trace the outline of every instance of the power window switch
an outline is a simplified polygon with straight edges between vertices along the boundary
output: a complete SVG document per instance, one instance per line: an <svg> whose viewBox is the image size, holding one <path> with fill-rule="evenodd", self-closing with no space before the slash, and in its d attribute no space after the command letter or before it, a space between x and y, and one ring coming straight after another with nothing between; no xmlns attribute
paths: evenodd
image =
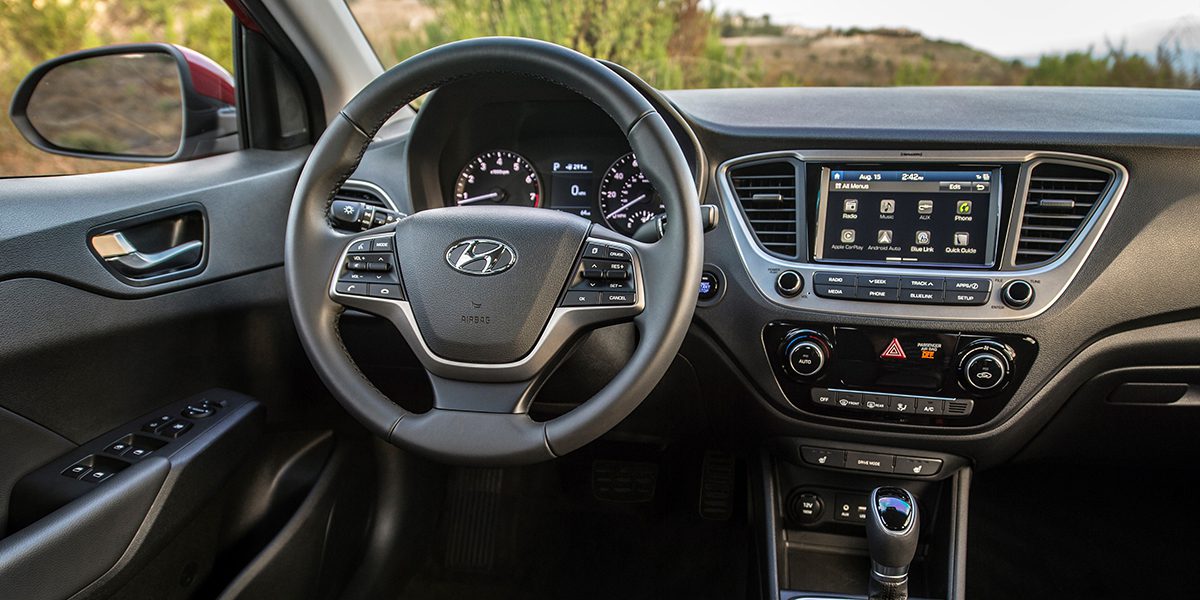
<svg viewBox="0 0 1200 600"><path fill-rule="evenodd" d="M130 450L130 444L120 441L111 444L105 448L104 452L110 454L121 456Z"/></svg>
<svg viewBox="0 0 1200 600"><path fill-rule="evenodd" d="M69 467L61 473L63 475L75 479L79 479L87 474L92 470L89 466L81 464L76 464Z"/></svg>
<svg viewBox="0 0 1200 600"><path fill-rule="evenodd" d="M161 429L158 433L165 437L176 438L184 434L192 428L192 423L179 419L173 421Z"/></svg>
<svg viewBox="0 0 1200 600"><path fill-rule="evenodd" d="M123 457L127 459L139 460L150 454L152 450L145 448L134 446Z"/></svg>
<svg viewBox="0 0 1200 600"><path fill-rule="evenodd" d="M99 483L111 477L114 473L113 471L102 469L94 469L82 477L81 480L92 483Z"/></svg>
<svg viewBox="0 0 1200 600"><path fill-rule="evenodd" d="M173 416L169 414L163 414L147 422L142 426L142 430L146 432L153 433L157 431L160 428L171 422Z"/></svg>

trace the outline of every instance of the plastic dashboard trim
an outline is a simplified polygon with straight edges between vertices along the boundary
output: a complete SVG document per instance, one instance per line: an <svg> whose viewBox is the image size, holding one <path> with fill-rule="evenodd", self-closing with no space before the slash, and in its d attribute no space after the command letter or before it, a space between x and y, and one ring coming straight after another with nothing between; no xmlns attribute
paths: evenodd
<svg viewBox="0 0 1200 600"><path fill-rule="evenodd" d="M716 176L719 194L733 224L731 228L739 257L759 292L772 303L786 308L830 314L846 314L897 319L916 319L946 321L1010 321L1030 319L1044 313L1061 297L1079 272L1105 229L1127 186L1129 173L1121 164L1096 157L1052 151L858 151L795 150L758 153L730 159L718 165ZM934 269L908 269L817 264L798 260L791 261L772 256L760 247L746 220L730 181L729 170L735 166L772 158L785 158L805 162L857 161L918 163L929 162L1005 162L1022 164L1015 194L1022 194L1026 188L1030 168L1040 162L1059 162L1076 163L1111 170L1113 177L1099 206L1082 226L1066 250L1054 261L1034 268L1006 270L1002 261L1000 270L987 271ZM774 292L774 277L780 270L798 270L810 284L815 272L826 271L878 275L987 278L993 283L988 304L981 306L928 305L872 302L821 298L811 293L811 286L795 298L786 298ZM1017 310L1006 307L999 300L1000 287L1014 279L1026 279L1034 282L1039 293L1029 307ZM1014 210L1009 224L1018 224L1023 211ZM1003 246L998 254L1007 258L1009 249Z"/></svg>

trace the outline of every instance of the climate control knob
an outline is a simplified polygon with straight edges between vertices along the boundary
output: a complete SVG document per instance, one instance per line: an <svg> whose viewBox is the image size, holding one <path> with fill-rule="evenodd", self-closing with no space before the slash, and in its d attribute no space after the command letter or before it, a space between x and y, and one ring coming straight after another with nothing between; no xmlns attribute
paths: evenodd
<svg viewBox="0 0 1200 600"><path fill-rule="evenodd" d="M970 348L961 355L959 363L959 373L963 385L969 389L981 392L987 392L1001 387L1006 383L1011 371L1011 361L1009 353L1003 345L992 343L983 343Z"/></svg>
<svg viewBox="0 0 1200 600"><path fill-rule="evenodd" d="M822 336L814 332L796 331L788 335L785 339L782 350L785 367L790 374L802 378L812 378L818 376L826 367L829 361L830 353L829 345Z"/></svg>

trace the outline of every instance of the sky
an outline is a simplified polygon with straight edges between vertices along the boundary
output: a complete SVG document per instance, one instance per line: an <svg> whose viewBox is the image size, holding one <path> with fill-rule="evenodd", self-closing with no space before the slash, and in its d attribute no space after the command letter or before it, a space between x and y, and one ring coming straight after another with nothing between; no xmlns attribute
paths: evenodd
<svg viewBox="0 0 1200 600"><path fill-rule="evenodd" d="M962 42L1001 57L1022 58L1048 52L1087 48L1090 44L1101 47L1106 39L1116 42L1127 40L1129 49L1144 51L1152 48L1163 35L1179 23L1190 23L1194 30L1200 30L1200 0L1091 0L1006 0L1002 2L974 0L924 0L903 2L890 0L713 0L718 12L741 11L751 15L770 14L774 22L815 27L849 28L902 27L920 31L928 37ZM1200 44L1196 31L1191 31L1191 44Z"/></svg>

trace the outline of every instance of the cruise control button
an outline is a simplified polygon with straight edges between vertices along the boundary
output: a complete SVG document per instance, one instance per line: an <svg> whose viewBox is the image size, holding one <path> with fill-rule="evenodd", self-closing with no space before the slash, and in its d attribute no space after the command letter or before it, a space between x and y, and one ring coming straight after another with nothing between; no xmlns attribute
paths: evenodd
<svg viewBox="0 0 1200 600"><path fill-rule="evenodd" d="M826 285L815 285L814 288L818 296L828 298L856 298L856 288L852 286Z"/></svg>
<svg viewBox="0 0 1200 600"><path fill-rule="evenodd" d="M604 305L630 305L636 303L636 294L625 292L603 292L600 296L600 303Z"/></svg>
<svg viewBox="0 0 1200 600"><path fill-rule="evenodd" d="M570 291L564 298L562 302L562 306L592 306L599 305L600 301L600 292L586 291Z"/></svg>
<svg viewBox="0 0 1200 600"><path fill-rule="evenodd" d="M891 397L884 394L863 394L864 407L868 410L879 411L888 411L891 407Z"/></svg>
<svg viewBox="0 0 1200 600"><path fill-rule="evenodd" d="M856 297L859 299L881 301L898 301L899 290L892 288L884 288L858 287Z"/></svg>
<svg viewBox="0 0 1200 600"><path fill-rule="evenodd" d="M853 287L856 283L856 276L852 274L821 272L813 274L813 281L814 285L847 286Z"/></svg>
<svg viewBox="0 0 1200 600"><path fill-rule="evenodd" d="M987 279L958 279L950 278L945 280L945 290L950 291L975 292L989 292L991 288L991 281Z"/></svg>
<svg viewBox="0 0 1200 600"><path fill-rule="evenodd" d="M846 466L852 469L868 471L891 473L893 470L894 460L895 456L884 454L847 451L846 462Z"/></svg>
<svg viewBox="0 0 1200 600"><path fill-rule="evenodd" d="M352 282L344 282L340 281L336 283L335 288L336 292L341 294L367 296L368 294L368 286L366 283Z"/></svg>
<svg viewBox="0 0 1200 600"><path fill-rule="evenodd" d="M611 270L605 270L603 277L607 280L625 280L630 278L630 272L626 270Z"/></svg>
<svg viewBox="0 0 1200 600"><path fill-rule="evenodd" d="M928 476L933 475L939 472L943 464L940 459L897 456L895 459L894 472L900 474L922 476Z"/></svg>
<svg viewBox="0 0 1200 600"><path fill-rule="evenodd" d="M906 413L915 414L917 411L917 399L905 396L891 396L891 411L898 413Z"/></svg>
<svg viewBox="0 0 1200 600"><path fill-rule="evenodd" d="M630 253L620 248L608 246L607 249L607 258L611 260L618 260L627 261L631 260Z"/></svg>
<svg viewBox="0 0 1200 600"><path fill-rule="evenodd" d="M860 409L864 407L862 394L857 392L838 391L834 393L834 401L836 406L847 408Z"/></svg>
<svg viewBox="0 0 1200 600"><path fill-rule="evenodd" d="M903 277L900 281L900 286L902 289L935 290L939 291L944 290L945 280L941 278L921 277Z"/></svg>
<svg viewBox="0 0 1200 600"><path fill-rule="evenodd" d="M399 285L389 284L375 284L373 283L368 286L368 295L373 297L384 298L402 298L401 290Z"/></svg>
<svg viewBox="0 0 1200 600"><path fill-rule="evenodd" d="M923 398L919 398L917 401L917 413L920 414L932 416L939 416L943 414L944 410L944 401L935 399Z"/></svg>
<svg viewBox="0 0 1200 600"><path fill-rule="evenodd" d="M941 304L944 300L944 292L940 290L902 289L899 295L899 301L906 303L929 304Z"/></svg>
<svg viewBox="0 0 1200 600"><path fill-rule="evenodd" d="M899 277L893 276L869 275L859 275L856 279L858 287L894 288L899 287Z"/></svg>
<svg viewBox="0 0 1200 600"><path fill-rule="evenodd" d="M945 303L959 305L982 305L988 302L989 292L977 292L957 291L947 290L945 293Z"/></svg>
<svg viewBox="0 0 1200 600"><path fill-rule="evenodd" d="M820 405L834 405L835 401L834 394L827 389L823 388L812 388L811 392L811 396L814 403Z"/></svg>
<svg viewBox="0 0 1200 600"><path fill-rule="evenodd" d="M802 446L801 451L801 455L804 462L811 464L830 467L845 467L846 455L845 451L832 449Z"/></svg>

